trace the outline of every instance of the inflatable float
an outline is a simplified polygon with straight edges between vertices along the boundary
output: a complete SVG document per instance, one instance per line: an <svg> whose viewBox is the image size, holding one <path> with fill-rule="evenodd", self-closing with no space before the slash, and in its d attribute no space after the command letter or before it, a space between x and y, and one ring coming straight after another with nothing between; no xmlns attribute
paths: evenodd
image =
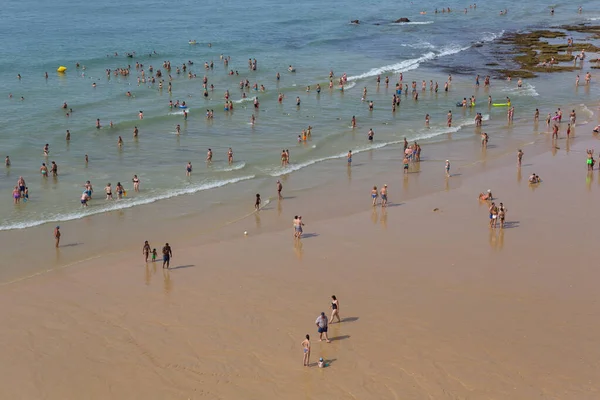
<svg viewBox="0 0 600 400"><path fill-rule="evenodd" d="M66 71L67 69L68 68L64 66L60 66L57 68L57 72L62 73Z"/></svg>
<svg viewBox="0 0 600 400"><path fill-rule="evenodd" d="M186 109L189 108L185 105L179 105L179 108L182 109Z"/></svg>
<svg viewBox="0 0 600 400"><path fill-rule="evenodd" d="M506 103L493 103L492 105L496 107L507 106L510 104Z"/></svg>
<svg viewBox="0 0 600 400"><path fill-rule="evenodd" d="M187 42L191 45L193 45L197 44L196 40L189 40L189 42Z"/></svg>
<svg viewBox="0 0 600 400"><path fill-rule="evenodd" d="M455 106L459 107L463 107L463 106L462 102L459 102L455 104L457 105ZM475 104L474 103L470 103L470 105L468 102L467 107L475 107Z"/></svg>

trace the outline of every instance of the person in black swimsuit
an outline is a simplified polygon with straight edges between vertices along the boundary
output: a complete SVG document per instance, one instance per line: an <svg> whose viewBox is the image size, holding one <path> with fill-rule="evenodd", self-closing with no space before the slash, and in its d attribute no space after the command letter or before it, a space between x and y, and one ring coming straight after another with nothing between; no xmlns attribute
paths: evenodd
<svg viewBox="0 0 600 400"><path fill-rule="evenodd" d="M335 295L332 295L331 298L332 298L331 307L332 311L331 316L329 322L331 324L333 323L334 317L337 317L338 324L341 320L339 314L339 303Z"/></svg>

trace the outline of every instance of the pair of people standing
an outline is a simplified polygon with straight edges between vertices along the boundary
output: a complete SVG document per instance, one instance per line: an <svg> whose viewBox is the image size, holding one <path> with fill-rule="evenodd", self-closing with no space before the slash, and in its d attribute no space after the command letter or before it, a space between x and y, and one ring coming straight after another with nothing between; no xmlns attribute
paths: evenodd
<svg viewBox="0 0 600 400"><path fill-rule="evenodd" d="M381 206L386 208L388 200L387 195L387 184L385 184L382 189L378 192L377 186L373 186L373 188L371 192L372 202L372 206L376 206L378 197L381 197Z"/></svg>

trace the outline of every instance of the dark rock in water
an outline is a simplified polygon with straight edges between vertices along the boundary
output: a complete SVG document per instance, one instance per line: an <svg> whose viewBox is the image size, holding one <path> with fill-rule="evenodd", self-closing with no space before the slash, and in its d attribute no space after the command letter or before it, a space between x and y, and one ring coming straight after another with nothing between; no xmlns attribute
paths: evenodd
<svg viewBox="0 0 600 400"><path fill-rule="evenodd" d="M474 44L471 46L477 48L483 47L483 44L478 42Z"/></svg>
<svg viewBox="0 0 600 400"><path fill-rule="evenodd" d="M393 22L398 23L404 23L409 22L411 21L407 18L401 18Z"/></svg>
<svg viewBox="0 0 600 400"><path fill-rule="evenodd" d="M379 23L375 23L374 25L378 26L382 24Z"/></svg>
<svg viewBox="0 0 600 400"><path fill-rule="evenodd" d="M360 22L357 18L357 20L353 20L352 19L351 24L356 24L356 25L360 24Z"/></svg>

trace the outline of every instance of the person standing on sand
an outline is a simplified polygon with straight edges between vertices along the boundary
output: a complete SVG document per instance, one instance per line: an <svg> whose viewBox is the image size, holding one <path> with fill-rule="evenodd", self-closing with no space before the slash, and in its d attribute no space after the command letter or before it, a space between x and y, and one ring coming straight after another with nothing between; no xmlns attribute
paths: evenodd
<svg viewBox="0 0 600 400"><path fill-rule="evenodd" d="M520 148L517 153L517 164L518 168L520 168L522 164L522 159L524 154L522 150Z"/></svg>
<svg viewBox="0 0 600 400"><path fill-rule="evenodd" d="M301 345L303 348L303 366L309 367L310 355L311 347L309 334L306 334L305 339L306 340L302 341Z"/></svg>
<svg viewBox="0 0 600 400"><path fill-rule="evenodd" d="M283 199L283 197L281 193L283 188L281 183L280 180L277 180L276 186L279 200Z"/></svg>
<svg viewBox="0 0 600 400"><path fill-rule="evenodd" d="M337 317L338 323L342 323L339 314L339 302L334 294L331 297L332 299L330 308L332 309L331 318L330 316L329 324L333 324L334 317Z"/></svg>
<svg viewBox="0 0 600 400"><path fill-rule="evenodd" d="M58 248L59 246L61 234L60 230L60 226L56 226L55 231L54 229L55 247Z"/></svg>
<svg viewBox="0 0 600 400"><path fill-rule="evenodd" d="M257 193L256 196L255 207L255 211L259 211L260 209L261 203L261 199L260 194Z"/></svg>
<svg viewBox="0 0 600 400"><path fill-rule="evenodd" d="M378 196L378 191L377 186L373 186L373 188L371 192L372 201L372 205L375 206L376 206L376 204Z"/></svg>
<svg viewBox="0 0 600 400"><path fill-rule="evenodd" d="M352 152L350 149L347 155L347 162L348 166L351 166L352 160Z"/></svg>
<svg viewBox="0 0 600 400"><path fill-rule="evenodd" d="M504 203L500 203L498 211L498 218L500 221L500 228L504 228L505 224L505 219L506 211L507 211L503 204Z"/></svg>
<svg viewBox="0 0 600 400"><path fill-rule="evenodd" d="M408 174L409 172L409 161L406 155L405 156L403 160L403 164L404 174Z"/></svg>
<svg viewBox="0 0 600 400"><path fill-rule="evenodd" d="M293 224L294 232L294 238L298 238L299 226L298 215L294 216Z"/></svg>
<svg viewBox="0 0 600 400"><path fill-rule="evenodd" d="M447 115L447 123L448 127L451 127L452 125L452 113L450 109Z"/></svg>
<svg viewBox="0 0 600 400"><path fill-rule="evenodd" d="M381 190L380 192L381 200L381 206L382 208L387 206L387 200L388 202L387 195L387 184L385 184Z"/></svg>
<svg viewBox="0 0 600 400"><path fill-rule="evenodd" d="M145 257L145 261L147 264L149 256L151 252L151 246L150 246L148 241L146 240L143 247L143 254Z"/></svg>
<svg viewBox="0 0 600 400"><path fill-rule="evenodd" d="M324 312L320 312L322 313L317 317L315 323L318 328L319 337L319 341L323 341L323 337L325 339L327 343L330 343L330 339L329 341L327 334L328 328L328 320Z"/></svg>
<svg viewBox="0 0 600 400"><path fill-rule="evenodd" d="M166 264L166 268L169 269L170 263L170 258L172 258L172 250L169 244L167 243L166 243L162 250L163 256L163 269L164 269Z"/></svg>
<svg viewBox="0 0 600 400"><path fill-rule="evenodd" d="M495 204L495 202L492 202L490 207L489 210L490 228L494 228L496 227L498 212L498 208Z"/></svg>
<svg viewBox="0 0 600 400"><path fill-rule="evenodd" d="M446 160L445 164L445 168L446 176L449 177L450 177L450 164L449 160Z"/></svg>

